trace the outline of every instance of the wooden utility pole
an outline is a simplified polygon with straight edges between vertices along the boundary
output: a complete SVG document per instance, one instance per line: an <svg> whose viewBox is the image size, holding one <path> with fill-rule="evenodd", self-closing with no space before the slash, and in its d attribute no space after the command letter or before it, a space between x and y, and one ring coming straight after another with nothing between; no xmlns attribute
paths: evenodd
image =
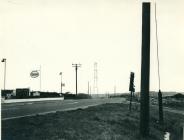
<svg viewBox="0 0 184 140"><path fill-rule="evenodd" d="M141 69L141 102L140 109L141 107L140 114L140 132L141 136L145 137L149 135L149 85L150 67L150 2L144 2L142 5L142 52Z"/></svg>
<svg viewBox="0 0 184 140"><path fill-rule="evenodd" d="M75 67L76 75L76 96L78 92L77 91L78 87L77 89L77 73L78 67L81 67L81 64L72 64L73 67Z"/></svg>
<svg viewBox="0 0 184 140"><path fill-rule="evenodd" d="M89 80L88 83L88 96L90 91L89 90Z"/></svg>

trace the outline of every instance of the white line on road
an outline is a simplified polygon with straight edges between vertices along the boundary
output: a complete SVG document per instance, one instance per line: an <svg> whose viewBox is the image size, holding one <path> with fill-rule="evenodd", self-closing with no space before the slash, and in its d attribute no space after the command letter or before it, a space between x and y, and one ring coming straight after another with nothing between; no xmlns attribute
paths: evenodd
<svg viewBox="0 0 184 140"><path fill-rule="evenodd" d="M79 102L73 102L71 103L66 103L69 104L77 104Z"/></svg>
<svg viewBox="0 0 184 140"><path fill-rule="evenodd" d="M2 109L1 108L2 111L9 110L15 110L20 108L15 108L14 106L14 108Z"/></svg>
<svg viewBox="0 0 184 140"><path fill-rule="evenodd" d="M27 117L36 116L36 114L30 114L28 115L18 116L14 117L2 118L2 121L7 120L15 119L20 118Z"/></svg>
<svg viewBox="0 0 184 140"><path fill-rule="evenodd" d="M33 104L33 102L29 102L31 103L26 103L30 105L31 104Z"/></svg>
<svg viewBox="0 0 184 140"><path fill-rule="evenodd" d="M42 98L28 99L11 99L5 100L4 99L3 104L9 104L14 103L23 102L26 103L24 102L29 102L32 101L30 102L41 101L49 101L54 100L52 101L59 100L64 100L64 98L62 97L58 97L60 98Z"/></svg>
<svg viewBox="0 0 184 140"><path fill-rule="evenodd" d="M45 112L33 114L18 116L14 117L2 118L2 121L14 119L28 117L39 115L45 115L51 113L56 113L58 111L66 111L79 109L83 109L93 106L101 105L99 103L98 104L94 104L85 106L74 107L72 108L68 108L61 110L57 110Z"/></svg>

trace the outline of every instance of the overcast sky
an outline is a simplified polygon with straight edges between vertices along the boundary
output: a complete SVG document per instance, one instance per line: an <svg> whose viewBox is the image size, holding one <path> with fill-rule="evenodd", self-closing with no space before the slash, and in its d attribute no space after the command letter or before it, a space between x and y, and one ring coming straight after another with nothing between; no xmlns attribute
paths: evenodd
<svg viewBox="0 0 184 140"><path fill-rule="evenodd" d="M129 79L131 71L135 72L135 81L136 91L140 91L141 57L141 34L142 2L137 0L0 0L0 58L7 58L7 77L6 88L10 89L30 87L33 90L39 90L39 78L34 79L30 77L30 72L41 67L42 77L42 90L47 91L60 91L60 77L59 73L63 71L63 82L65 83L64 92L68 91L75 92L75 70L72 66L72 63L79 63L83 65L78 71L78 88L79 92L87 92L87 84L89 80L92 89L94 80L94 62L98 62L98 84L99 92L113 92L115 85L117 92L127 92L129 87ZM184 15L184 0L157 0L157 7L158 30L159 46L160 65L161 83L161 89L164 91L175 91L182 92L184 88L183 82L184 78ZM158 90L157 64L156 57L156 44L155 33L154 10L154 3L152 3L151 12L151 60L150 83L150 90ZM3 76L4 66L1 62L0 69L0 87L3 88Z"/></svg>

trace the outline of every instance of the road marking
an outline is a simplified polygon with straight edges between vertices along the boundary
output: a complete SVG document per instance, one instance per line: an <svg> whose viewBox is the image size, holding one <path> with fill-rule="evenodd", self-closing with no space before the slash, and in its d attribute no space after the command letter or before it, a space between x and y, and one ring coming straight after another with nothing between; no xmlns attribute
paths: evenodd
<svg viewBox="0 0 184 140"><path fill-rule="evenodd" d="M79 102L73 102L71 103L66 103L69 104L77 104Z"/></svg>
<svg viewBox="0 0 184 140"><path fill-rule="evenodd" d="M62 97L58 97L60 98L42 98L28 99L15 99L5 100L3 104L8 104L11 103L9 104L14 103L23 103L28 102L41 101L53 101L60 100L64 100L64 98Z"/></svg>
<svg viewBox="0 0 184 140"><path fill-rule="evenodd" d="M38 113L38 115L45 115L51 113L56 113L58 111L56 110L54 111L45 112L41 113Z"/></svg>
<svg viewBox="0 0 184 140"><path fill-rule="evenodd" d="M14 119L26 117L36 116L36 114L29 114L31 115L18 116L14 117L2 118L2 121Z"/></svg>
<svg viewBox="0 0 184 140"><path fill-rule="evenodd" d="M26 103L30 105L31 104L33 104L33 102L29 102L31 103Z"/></svg>
<svg viewBox="0 0 184 140"><path fill-rule="evenodd" d="M12 106L22 106L26 104L23 103L17 103L13 104L2 104L2 105L7 107Z"/></svg>
<svg viewBox="0 0 184 140"><path fill-rule="evenodd" d="M15 108L14 106L14 108L2 109L1 108L2 111L9 110L15 110L20 108Z"/></svg>
<svg viewBox="0 0 184 140"><path fill-rule="evenodd" d="M98 104L93 104L85 106L74 107L72 108L68 108L61 110L57 110L45 112L33 114L18 116L14 117L2 118L1 120L3 121L15 119L19 118L30 117L38 115L45 115L51 113L56 113L58 111L67 111L79 109L84 109L92 106L96 106L102 104L100 103L96 103Z"/></svg>
<svg viewBox="0 0 184 140"><path fill-rule="evenodd" d="M12 117L2 118L2 121L14 119L19 118L27 117L39 115L44 115L50 113L56 113L58 111L66 111L80 109L84 109L92 106L96 106L102 104L109 103L107 102L93 103L92 102L88 105L75 107L71 108L73 107L69 108L67 108L59 110L56 110L52 111L54 110L51 111L39 113L37 113L25 115ZM69 103L65 103L68 104L76 104L80 102L71 102ZM72 100L67 100L70 101L74 101ZM99 100L101 100L100 98Z"/></svg>
<svg viewBox="0 0 184 140"><path fill-rule="evenodd" d="M21 103L19 104L15 104L11 106L24 106L25 104L26 103Z"/></svg>

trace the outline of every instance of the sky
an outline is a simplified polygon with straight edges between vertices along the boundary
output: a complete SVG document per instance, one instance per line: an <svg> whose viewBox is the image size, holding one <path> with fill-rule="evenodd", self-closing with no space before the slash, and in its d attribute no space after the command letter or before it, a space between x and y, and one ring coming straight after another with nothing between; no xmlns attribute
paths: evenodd
<svg viewBox="0 0 184 140"><path fill-rule="evenodd" d="M33 70L39 70L41 65L41 83L42 91L60 91L60 85L61 77L58 73L63 72L62 78L65 85L63 92L75 92L75 68L71 65L80 62L81 66L78 70L78 92L87 92L88 88L88 80L93 93L94 77L94 63L97 62L98 84L99 93L113 93L116 86L116 91L120 93L124 92L128 92L129 84L130 72L135 72L135 90L140 92L141 65L142 9L142 1L132 0L0 0L0 58L7 58L6 85L6 89L25 88L29 87L32 90L39 90L40 86L40 78L31 78L29 73ZM184 16L184 0L157 0L158 39L159 43L160 70L161 80L161 91L171 91L184 92L184 87L183 83L184 75L184 66L182 60L184 60ZM157 61L156 38L155 39L154 1L151 1L151 38L150 83L150 90L158 91ZM4 63L0 64L0 88L3 89L4 81L3 83Z"/></svg>

